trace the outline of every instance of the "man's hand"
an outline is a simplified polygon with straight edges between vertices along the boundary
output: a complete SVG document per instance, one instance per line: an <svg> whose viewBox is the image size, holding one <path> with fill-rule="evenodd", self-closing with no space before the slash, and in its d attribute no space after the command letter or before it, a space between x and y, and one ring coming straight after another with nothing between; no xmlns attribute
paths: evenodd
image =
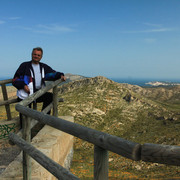
<svg viewBox="0 0 180 180"><path fill-rule="evenodd" d="M25 92L29 94L30 92L30 90L28 86L26 84L24 87Z"/></svg>
<svg viewBox="0 0 180 180"><path fill-rule="evenodd" d="M66 81L66 77L65 76L61 76L61 79L62 81Z"/></svg>

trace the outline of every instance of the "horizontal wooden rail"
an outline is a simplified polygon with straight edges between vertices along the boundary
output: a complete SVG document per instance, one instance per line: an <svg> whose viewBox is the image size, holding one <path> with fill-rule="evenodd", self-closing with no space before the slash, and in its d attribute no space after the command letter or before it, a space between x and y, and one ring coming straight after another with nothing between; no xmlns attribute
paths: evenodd
<svg viewBox="0 0 180 180"><path fill-rule="evenodd" d="M4 84L8 84L12 83L12 79L8 79L6 80L2 80L0 81L0 85Z"/></svg>
<svg viewBox="0 0 180 180"><path fill-rule="evenodd" d="M54 161L52 160L30 144L28 143L17 135L13 133L10 133L9 135L9 139L14 143L16 144L24 151L34 159L40 164L57 178L59 179L68 180L77 180L80 178L78 178L71 173L63 167Z"/></svg>
<svg viewBox="0 0 180 180"><path fill-rule="evenodd" d="M58 100L57 95L57 86L62 80L56 80L27 98L20 102L15 106L17 111L24 115L26 117L23 122L25 123L24 127L24 131L28 138L23 138L28 141L30 134L30 129L29 127L39 122L46 124L62 131L77 137L90 143L94 144L94 178L98 180L104 179L104 180L108 179L108 151L110 151L125 157L136 161L141 160L148 162L154 162L163 164L174 165L180 166L180 147L178 146L161 145L155 144L149 144L149 143L141 145L141 144L126 140L122 138L115 136L83 126L79 124L70 122L60 118L58 118L57 103L59 101L63 101L63 99ZM28 154L36 160L36 156L38 155L37 161L44 167L48 166L46 169L54 175L55 171L50 169L56 165L49 159L45 162L46 156L38 152L38 150L20 138L13 134L9 135L10 140L17 144L21 148ZM41 112L38 112L37 110L29 108L28 105L33 102L39 97L51 89L53 89L53 102ZM70 173L66 170L66 172L58 165L59 176L55 176L59 178L66 179L62 176L63 172L64 172L68 178L67 179L78 179L78 178ZM30 162L26 156L23 160L24 166L24 176L26 180L29 175L30 164L26 167L26 165ZM46 113L53 108L53 116L47 115ZM5 80L2 84L2 80L1 82L2 85L10 81ZM10 100L3 101L8 104ZM69 173L73 178L68 177ZM50 166L46 165L50 163ZM33 154L35 151L35 155Z"/></svg>
<svg viewBox="0 0 180 180"><path fill-rule="evenodd" d="M51 103L44 109L43 109L42 113L47 114L47 112L49 112L52 108L53 107L53 103ZM35 125L39 122L35 119L31 119L31 130L34 126L35 128ZM21 137L22 137L22 130L21 130L16 134ZM59 98L58 101L59 102L64 102L64 99L63 98ZM13 142L9 141L11 145L12 143L13 145Z"/></svg>
<svg viewBox="0 0 180 180"><path fill-rule="evenodd" d="M86 127L76 123L69 122L60 118L54 117L49 115L45 115L41 112L28 108L18 104L19 105L16 105L17 110L23 114L39 121L40 122L51 126L62 131L70 134L93 144L102 148L113 152L133 160L142 160L147 162L151 162L164 164L175 165L180 166L180 146L159 145L157 144L145 144L143 145L123 139L119 137L113 136L106 133L89 128Z"/></svg>
<svg viewBox="0 0 180 180"><path fill-rule="evenodd" d="M8 96L7 92L6 83L4 82L5 83L0 82L3 83L1 85L3 97L4 101L7 101L8 100ZM13 119L12 118L9 104L6 104L5 107L8 121L9 120Z"/></svg>
<svg viewBox="0 0 180 180"><path fill-rule="evenodd" d="M16 105L16 110L27 116L37 120L40 122L51 126L62 131L70 134L77 137L94 144L100 147L116 153L125 157L135 160L140 160L140 151L141 145L118 137L107 134L103 132L99 131L86 127L83 126L79 124L70 122L59 118L48 115L44 115L44 113L25 107L19 104Z"/></svg>
<svg viewBox="0 0 180 180"><path fill-rule="evenodd" d="M44 109L43 109L42 113L47 114L47 112L49 112L53 107L53 103L51 103ZM37 120L33 119L31 119L31 128L32 128L39 122ZM58 101L59 102L63 102L64 101L63 98L59 98ZM19 134L17 135L20 135L22 138L22 132Z"/></svg>
<svg viewBox="0 0 180 180"><path fill-rule="evenodd" d="M19 104L25 106L27 106L34 101L39 97L43 95L45 93L51 89L55 86L61 83L63 81L60 79L58 80L57 80L49 84L43 88L39 90L35 93L31 95L27 98L17 104Z"/></svg>
<svg viewBox="0 0 180 180"><path fill-rule="evenodd" d="M7 105L18 102L17 98L13 98L15 99L11 99L0 102L0 106Z"/></svg>
<svg viewBox="0 0 180 180"><path fill-rule="evenodd" d="M175 165L180 166L180 146L173 146L167 145L155 144L147 143L143 145L142 146L141 158L143 161L150 162L154 162L164 164Z"/></svg>

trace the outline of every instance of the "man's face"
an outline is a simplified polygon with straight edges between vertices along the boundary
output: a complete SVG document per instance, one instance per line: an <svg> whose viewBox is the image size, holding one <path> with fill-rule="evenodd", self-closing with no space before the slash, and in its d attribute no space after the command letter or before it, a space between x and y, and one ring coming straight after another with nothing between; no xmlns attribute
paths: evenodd
<svg viewBox="0 0 180 180"><path fill-rule="evenodd" d="M37 50L34 50L32 54L32 62L36 64L38 64L40 61L42 57L42 52Z"/></svg>

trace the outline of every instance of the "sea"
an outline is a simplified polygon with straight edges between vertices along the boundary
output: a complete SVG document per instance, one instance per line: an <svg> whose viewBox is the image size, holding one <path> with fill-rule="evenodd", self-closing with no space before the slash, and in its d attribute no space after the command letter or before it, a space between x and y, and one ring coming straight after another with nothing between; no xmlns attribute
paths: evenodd
<svg viewBox="0 0 180 180"><path fill-rule="evenodd" d="M180 83L180 79L163 79L153 78L155 79L149 78L144 79L142 78L143 79L139 78L108 78L116 82L121 83L125 83L133 85L137 85L143 87L148 87L148 86L150 87L155 86L155 82L159 82L159 84L164 84L164 86L166 85L167 87L167 85L171 86L172 85L177 85L175 84L179 85Z"/></svg>
<svg viewBox="0 0 180 180"><path fill-rule="evenodd" d="M166 79L150 78L112 78L107 77L107 78L112 80L118 83L125 83L133 85L137 85L143 87L149 87L147 86L151 87L154 86L153 83L158 82L166 84L164 85L169 85L180 84L180 79ZM11 79L13 77L0 77L0 81L1 80ZM11 86L13 84L6 84L7 86Z"/></svg>

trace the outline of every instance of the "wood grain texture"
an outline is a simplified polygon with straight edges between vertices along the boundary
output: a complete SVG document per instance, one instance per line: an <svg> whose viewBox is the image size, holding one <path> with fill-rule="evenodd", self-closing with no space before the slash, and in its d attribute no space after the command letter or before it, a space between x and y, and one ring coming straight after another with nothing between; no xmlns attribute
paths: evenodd
<svg viewBox="0 0 180 180"><path fill-rule="evenodd" d="M53 89L53 116L58 117L58 90L56 85Z"/></svg>
<svg viewBox="0 0 180 180"><path fill-rule="evenodd" d="M60 165L54 161L52 160L30 144L28 143L17 135L13 133L10 133L9 136L10 140L16 144L24 151L28 154L46 169L51 173L58 179L67 180L78 180L79 178L75 176L67 170Z"/></svg>
<svg viewBox="0 0 180 180"><path fill-rule="evenodd" d="M29 155L24 151L23 152L23 179L26 180L30 180L31 178L31 160ZM31 143L31 118L27 116L23 116L23 120L22 122L23 128L22 126L23 130L23 138L26 142Z"/></svg>
<svg viewBox="0 0 180 180"><path fill-rule="evenodd" d="M174 165L180 166L180 147L178 146L162 145L156 144L152 144L149 143L142 145L141 158L143 161L150 162L155 162L163 164Z"/></svg>
<svg viewBox="0 0 180 180"><path fill-rule="evenodd" d="M113 136L109 134L99 131L83 126L79 124L70 122L63 119L44 114L44 113L36 111L27 107L25 107L17 103L16 107L17 111L18 111L23 114L39 121L40 122L51 126L62 131L70 134L77 137L94 144L102 148L106 149L133 160L140 160L140 153L141 145L121 138L119 137Z"/></svg>
<svg viewBox="0 0 180 180"><path fill-rule="evenodd" d="M4 101L8 100L8 98L6 86L7 85L3 84L1 86L3 95ZM12 118L9 104L6 104L5 107L8 121L9 120L13 119Z"/></svg>
<svg viewBox="0 0 180 180"><path fill-rule="evenodd" d="M108 151L100 147L96 146L94 146L94 179L97 180L108 180L108 159L109 161Z"/></svg>
<svg viewBox="0 0 180 180"><path fill-rule="evenodd" d="M5 100L1 102L0 101L0 106L5 105L7 105L18 102L17 98L13 99Z"/></svg>
<svg viewBox="0 0 180 180"><path fill-rule="evenodd" d="M0 81L0 85L5 84L7 84L12 83L12 79L8 79L6 80L2 80Z"/></svg>

